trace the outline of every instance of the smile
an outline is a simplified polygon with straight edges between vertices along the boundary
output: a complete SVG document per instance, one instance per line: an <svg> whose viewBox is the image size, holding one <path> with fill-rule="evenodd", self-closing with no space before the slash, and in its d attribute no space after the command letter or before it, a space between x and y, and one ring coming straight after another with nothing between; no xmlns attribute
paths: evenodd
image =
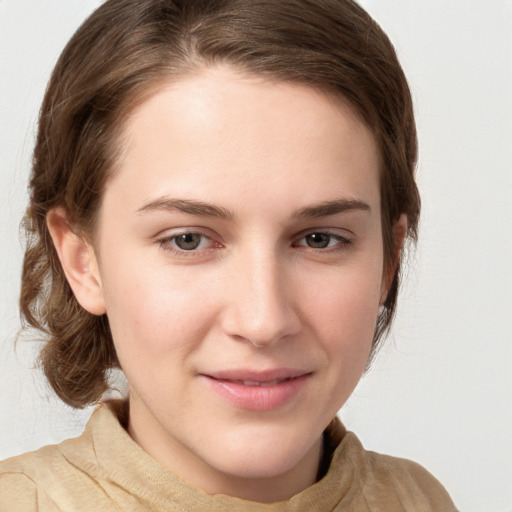
<svg viewBox="0 0 512 512"><path fill-rule="evenodd" d="M233 381L228 381L237 384L238 384L246 386L261 386L263 387L274 386L286 381L290 379L282 379L280 380L276 379L274 380L261 382L261 381L244 380L244 381L239 380Z"/></svg>
<svg viewBox="0 0 512 512"><path fill-rule="evenodd" d="M212 391L224 401L237 408L253 411L268 411L280 408L293 401L307 383L312 374L301 370L280 369L270 372L253 372L240 370L201 375Z"/></svg>

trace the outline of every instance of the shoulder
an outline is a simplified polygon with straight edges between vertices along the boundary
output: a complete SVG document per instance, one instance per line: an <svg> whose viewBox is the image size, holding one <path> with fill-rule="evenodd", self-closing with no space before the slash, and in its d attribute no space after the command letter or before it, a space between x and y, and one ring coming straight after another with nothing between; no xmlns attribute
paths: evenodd
<svg viewBox="0 0 512 512"><path fill-rule="evenodd" d="M18 511L29 512L35 511L66 510L56 505L64 494L65 488L80 489L83 485L83 480L88 477L83 461L87 463L89 469L94 467L94 449L91 442L91 435L85 432L80 437L64 441L60 444L46 446L34 451L8 459L0 463L0 511L14 512Z"/></svg>
<svg viewBox="0 0 512 512"><path fill-rule="evenodd" d="M30 454L13 458L0 463L0 510L13 512L20 511L26 512L37 511L37 488L33 479L26 473L24 468L25 462L30 458Z"/></svg>
<svg viewBox="0 0 512 512"><path fill-rule="evenodd" d="M340 474L347 473L347 463L354 480L353 489L361 501L369 510L390 511L399 511L420 510L426 512L456 512L456 508L448 493L441 483L428 471L420 465L410 460L385 455L366 450L354 433L343 430L343 437L335 452L333 459L333 466L340 468Z"/></svg>
<svg viewBox="0 0 512 512"><path fill-rule="evenodd" d="M399 458L368 451L366 455L369 469L367 483L372 486L383 484L404 503L410 503L409 507L405 507L406 510L425 510L455 512L456 509L447 491L437 478L421 465L408 459Z"/></svg>
<svg viewBox="0 0 512 512"><path fill-rule="evenodd" d="M46 446L36 451L6 460L0 464L0 511L18 512L49 512L78 510L73 502L86 497L82 491L90 477L85 469L66 456L65 449L73 450L73 445L80 447L81 442L79 438L65 441L59 445Z"/></svg>
<svg viewBox="0 0 512 512"><path fill-rule="evenodd" d="M86 512L110 510L147 510L133 505L137 500L130 495L114 477L110 468L114 456L118 451L124 456L126 443L131 446L125 439L126 434L119 420L116 409L123 409L122 402L104 404L94 412L81 437L66 440L59 444L46 446L36 451L12 458L0 463L0 512L38 512L75 511ZM132 454L126 455L129 476L129 467L136 457ZM113 447L121 445L116 451Z"/></svg>

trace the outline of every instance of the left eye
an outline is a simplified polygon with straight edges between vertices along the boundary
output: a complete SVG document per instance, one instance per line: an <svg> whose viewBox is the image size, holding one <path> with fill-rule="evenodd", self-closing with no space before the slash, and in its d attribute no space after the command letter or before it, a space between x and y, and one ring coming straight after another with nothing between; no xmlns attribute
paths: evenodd
<svg viewBox="0 0 512 512"><path fill-rule="evenodd" d="M314 232L306 235L301 238L297 244L301 246L306 246L315 249L323 249L333 247L339 244L343 245L347 245L351 242L343 236L322 232Z"/></svg>

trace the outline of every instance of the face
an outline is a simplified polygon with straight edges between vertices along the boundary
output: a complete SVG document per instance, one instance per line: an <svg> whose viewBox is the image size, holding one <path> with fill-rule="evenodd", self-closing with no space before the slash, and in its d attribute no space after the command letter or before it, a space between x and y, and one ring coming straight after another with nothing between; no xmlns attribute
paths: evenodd
<svg viewBox="0 0 512 512"><path fill-rule="evenodd" d="M124 130L125 151L104 193L95 240L95 253L101 300L109 319L117 354L130 386L130 434L153 457L208 493L224 493L260 501L282 500L314 482L320 456L322 432L354 389L367 363L384 286L379 187L379 155L371 133L348 106L303 86L272 82L238 73L226 67L216 67L162 87L133 114Z"/></svg>

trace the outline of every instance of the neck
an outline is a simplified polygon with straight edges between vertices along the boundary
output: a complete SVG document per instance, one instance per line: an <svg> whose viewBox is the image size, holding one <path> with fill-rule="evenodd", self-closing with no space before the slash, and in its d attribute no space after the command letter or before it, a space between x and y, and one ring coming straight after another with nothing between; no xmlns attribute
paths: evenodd
<svg viewBox="0 0 512 512"><path fill-rule="evenodd" d="M201 483L194 483L209 495L222 494L250 501L265 503L270 503L287 500L314 484L317 480L320 470L323 448L322 438L320 438L294 467L288 471L279 475L260 478L248 478L236 477L232 475L215 472L211 474Z"/></svg>
<svg viewBox="0 0 512 512"><path fill-rule="evenodd" d="M132 409L135 404L131 401L126 428L131 437L151 456L178 476L209 495L221 494L246 500L263 503L270 503L286 500L301 492L316 482L318 478L322 476L322 468L323 436L319 437L302 457L289 469L283 472L269 470L268 475L237 476L232 473L226 473L210 465L204 460L181 443L173 441L163 430L162 426L151 417L144 417L142 422ZM251 468L241 473L251 474Z"/></svg>

